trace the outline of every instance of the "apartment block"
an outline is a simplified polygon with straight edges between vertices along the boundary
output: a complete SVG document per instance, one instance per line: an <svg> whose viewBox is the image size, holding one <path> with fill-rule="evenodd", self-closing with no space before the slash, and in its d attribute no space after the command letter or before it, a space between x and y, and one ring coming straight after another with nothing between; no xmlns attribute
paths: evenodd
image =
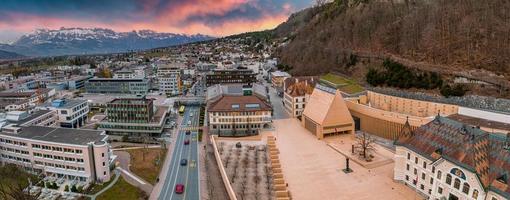
<svg viewBox="0 0 510 200"><path fill-rule="evenodd" d="M144 95L148 93L149 87L149 83L147 79L139 78L116 78L118 79L112 78L94 78L89 80L86 84L86 92L89 93L112 94L123 94Z"/></svg>
<svg viewBox="0 0 510 200"><path fill-rule="evenodd" d="M58 99L51 102L40 105L35 109L40 110L53 110L57 112L58 116L58 122L60 127L71 128L77 128L82 127L87 119L87 115L89 111L88 101L84 100L80 100L72 99L74 100L62 99Z"/></svg>

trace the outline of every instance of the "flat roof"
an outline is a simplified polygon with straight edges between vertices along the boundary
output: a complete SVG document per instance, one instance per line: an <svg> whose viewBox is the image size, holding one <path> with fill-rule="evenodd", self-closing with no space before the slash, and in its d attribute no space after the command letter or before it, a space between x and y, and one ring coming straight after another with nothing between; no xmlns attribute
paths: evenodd
<svg viewBox="0 0 510 200"><path fill-rule="evenodd" d="M39 106L40 107L48 107L61 108L65 109L72 108L78 105L84 103L82 102L87 102L86 100L78 99L65 99L63 104L61 106L57 107L53 106L52 102L47 102ZM57 101L56 99L55 101Z"/></svg>
<svg viewBox="0 0 510 200"><path fill-rule="evenodd" d="M46 114L53 111L49 110L38 110L28 116L27 118L16 121L10 121L9 119L9 122L20 125L30 121L36 118ZM18 111L21 112L25 112L23 111ZM14 112L16 111L11 111ZM20 114L22 113L17 113Z"/></svg>
<svg viewBox="0 0 510 200"><path fill-rule="evenodd" d="M457 114L453 114L446 117L466 124L470 124L470 125L482 127L496 129L510 131L510 124L495 121L478 118L473 117L464 115Z"/></svg>
<svg viewBox="0 0 510 200"><path fill-rule="evenodd" d="M81 129L62 128L37 126L30 126L26 127L21 127L22 131L16 134L10 133L1 132L0 134L13 137L50 142L65 144L86 145L91 142L93 142L96 144L102 144L104 139L108 136L104 134L103 135L104 131Z"/></svg>

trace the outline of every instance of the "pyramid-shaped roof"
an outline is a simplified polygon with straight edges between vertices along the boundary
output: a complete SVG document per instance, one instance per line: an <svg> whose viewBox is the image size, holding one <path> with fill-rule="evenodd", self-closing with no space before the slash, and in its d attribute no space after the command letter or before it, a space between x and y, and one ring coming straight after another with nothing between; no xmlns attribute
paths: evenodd
<svg viewBox="0 0 510 200"><path fill-rule="evenodd" d="M315 122L320 124L323 126L333 126L341 124L353 124L354 122L341 94L338 90L335 94L316 88L313 92L303 114Z"/></svg>

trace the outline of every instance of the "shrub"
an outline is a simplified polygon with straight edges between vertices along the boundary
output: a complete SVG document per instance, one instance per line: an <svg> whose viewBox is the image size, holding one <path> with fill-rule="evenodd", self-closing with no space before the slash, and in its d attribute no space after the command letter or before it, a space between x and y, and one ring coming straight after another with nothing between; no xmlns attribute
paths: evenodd
<svg viewBox="0 0 510 200"><path fill-rule="evenodd" d="M70 186L66 185L64 190L65 192L69 192L69 187Z"/></svg>
<svg viewBox="0 0 510 200"><path fill-rule="evenodd" d="M79 191L78 190L76 186L77 185L73 185L71 188L71 191L75 193Z"/></svg>

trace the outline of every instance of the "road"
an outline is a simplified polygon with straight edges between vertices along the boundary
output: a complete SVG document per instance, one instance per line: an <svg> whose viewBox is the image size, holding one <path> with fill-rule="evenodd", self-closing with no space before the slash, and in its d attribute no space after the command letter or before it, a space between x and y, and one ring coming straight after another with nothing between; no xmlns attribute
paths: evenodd
<svg viewBox="0 0 510 200"><path fill-rule="evenodd" d="M199 164L199 154L198 133L197 129L199 125L199 107L195 107L187 106L185 111L180 129L178 132L172 157L168 172L160 194L158 200L200 200ZM185 190L183 194L175 194L175 188L176 184L182 184L185 186ZM187 159L189 163L185 166L181 166L180 163L182 159ZM190 141L190 145L184 145L184 141L188 140ZM185 134L186 130L191 130L191 134L187 135ZM189 120L192 123L188 126Z"/></svg>

